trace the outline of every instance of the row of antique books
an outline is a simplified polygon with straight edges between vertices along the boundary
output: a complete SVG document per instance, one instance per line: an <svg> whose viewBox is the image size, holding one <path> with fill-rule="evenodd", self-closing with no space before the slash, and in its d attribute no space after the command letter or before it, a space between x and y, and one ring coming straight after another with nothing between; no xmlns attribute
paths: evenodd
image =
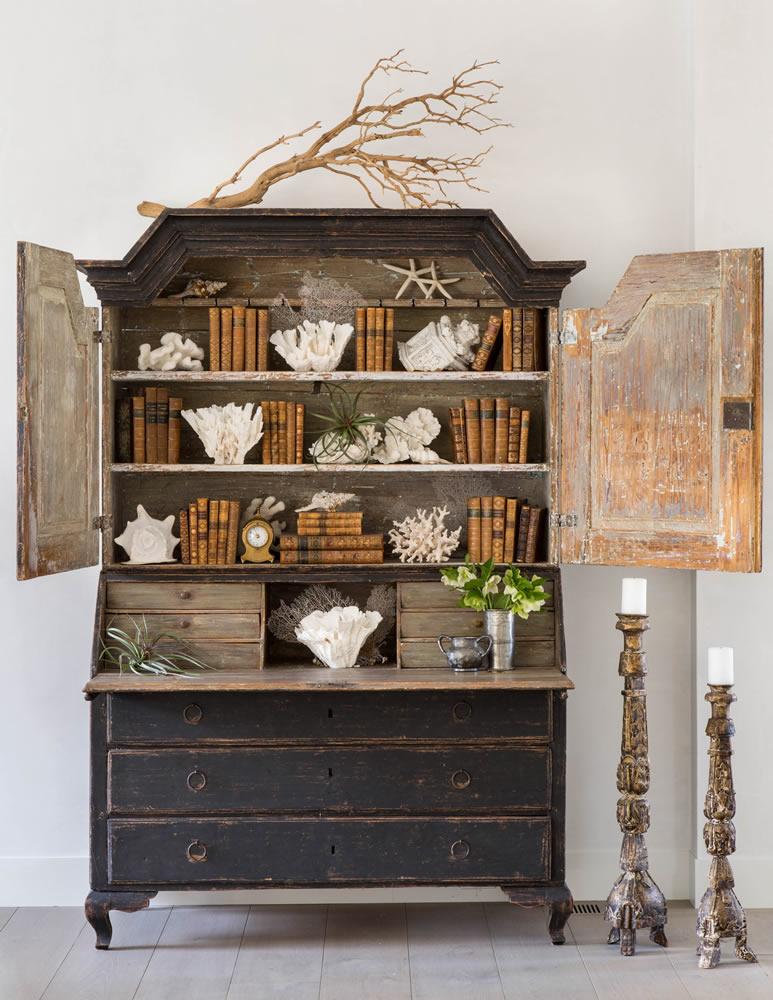
<svg viewBox="0 0 773 1000"><path fill-rule="evenodd" d="M262 464L283 464L294 465L303 463L303 442L305 418L305 404L279 400L261 401L263 421L262 454Z"/></svg>
<svg viewBox="0 0 773 1000"><path fill-rule="evenodd" d="M530 418L530 410L511 405L508 399L500 397L465 398L462 407L450 407L449 412L455 462L465 464L525 464L528 460L528 449Z"/></svg>
<svg viewBox="0 0 773 1000"><path fill-rule="evenodd" d="M496 563L526 562L531 563L536 561L544 509L527 503L521 499L499 496L468 497L467 506L467 539L468 555L474 563L484 562L493 557Z"/></svg>
<svg viewBox="0 0 773 1000"><path fill-rule="evenodd" d="M392 371L394 348L394 308L366 308L362 307L355 310L355 329L356 371Z"/></svg>
<svg viewBox="0 0 773 1000"><path fill-rule="evenodd" d="M298 513L297 534L282 534L279 539L280 563L311 564L367 564L382 563L384 559L384 534L362 534L362 512L336 511L307 511Z"/></svg>
<svg viewBox="0 0 773 1000"><path fill-rule="evenodd" d="M196 565L227 565L236 563L239 535L240 507L238 500L198 498L179 511L181 563Z"/></svg>
<svg viewBox="0 0 773 1000"><path fill-rule="evenodd" d="M147 388L138 395L120 397L117 403L116 438L116 461L123 463L178 464L180 460L180 446L182 398L170 396L167 388Z"/></svg>
<svg viewBox="0 0 773 1000"><path fill-rule="evenodd" d="M502 354L502 371L540 371L546 369L545 346L546 340L545 335L546 311L529 307L503 309L502 326L503 335Z"/></svg>
<svg viewBox="0 0 773 1000"><path fill-rule="evenodd" d="M240 371L251 372L268 370L268 350L270 329L268 309L242 306L227 307L213 307L209 309L209 371Z"/></svg>

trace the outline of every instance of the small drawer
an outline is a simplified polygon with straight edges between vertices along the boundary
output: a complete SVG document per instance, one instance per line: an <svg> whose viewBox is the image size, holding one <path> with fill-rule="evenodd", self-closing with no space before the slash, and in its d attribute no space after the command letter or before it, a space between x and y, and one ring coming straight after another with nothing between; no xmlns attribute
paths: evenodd
<svg viewBox="0 0 773 1000"><path fill-rule="evenodd" d="M263 585L256 583L216 583L193 581L188 582L116 581L107 582L106 606L116 610L137 611L216 610L229 611L260 612L263 608Z"/></svg>
<svg viewBox="0 0 773 1000"><path fill-rule="evenodd" d="M404 669L441 669L449 670L448 662L439 649L435 639L409 639L400 641L399 646L400 665ZM516 640L515 667L534 666L550 667L556 665L556 651L553 639L538 639L522 638ZM475 634L474 629L468 634Z"/></svg>
<svg viewBox="0 0 773 1000"><path fill-rule="evenodd" d="M150 635L165 633L171 634L187 641L193 641L198 639L259 642L261 638L261 615L257 613L229 612L188 612L182 609L175 614L152 612L142 615L119 613L107 610L105 614L106 625L113 625L131 634L137 623L141 624L143 617L147 625Z"/></svg>
<svg viewBox="0 0 773 1000"><path fill-rule="evenodd" d="M401 608L412 609L449 609L456 608L464 613L475 613L464 609L458 609L459 599L459 593L441 583L429 582L419 582L415 583L399 583L399 599ZM544 586L548 599L545 607L552 606L553 580L545 580Z"/></svg>
<svg viewBox="0 0 773 1000"><path fill-rule="evenodd" d="M549 740L551 728L550 692L538 690L460 691L420 692L260 692L120 693L108 695L108 737L112 744L178 744L276 742L315 744L332 741L390 740L414 740L495 741L499 739ZM220 644L223 649L232 650L238 644Z"/></svg>
<svg viewBox="0 0 773 1000"><path fill-rule="evenodd" d="M112 750L109 754L108 784L110 812L129 815L274 812L414 813L545 812L550 808L550 751L548 747L486 747L462 746L451 748L275 748L176 750Z"/></svg>
<svg viewBox="0 0 773 1000"><path fill-rule="evenodd" d="M471 635L482 634L484 630L484 618L483 613L465 609L455 609L450 611L438 610L402 610L400 616L400 635L402 639L425 638L436 640L439 635ZM554 634L554 615L552 611L542 611L532 614L526 621L516 618L516 641L532 638L552 638Z"/></svg>
<svg viewBox="0 0 773 1000"><path fill-rule="evenodd" d="M109 881L114 885L239 884L244 885L354 883L446 882L453 883L539 881L550 877L550 821L548 817L444 819L368 818L355 819L231 818L214 819L115 819L108 822Z"/></svg>

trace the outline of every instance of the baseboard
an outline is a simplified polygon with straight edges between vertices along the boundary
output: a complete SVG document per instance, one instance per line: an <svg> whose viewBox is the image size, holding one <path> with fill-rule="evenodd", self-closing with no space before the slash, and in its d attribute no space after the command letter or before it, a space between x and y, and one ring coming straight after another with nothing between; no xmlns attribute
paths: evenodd
<svg viewBox="0 0 773 1000"><path fill-rule="evenodd" d="M768 908L773 906L773 857L768 856L758 857L733 854L730 859L735 878L735 890L742 905L746 908ZM696 906L708 885L708 876L710 861L709 856L693 857L693 884L690 898Z"/></svg>

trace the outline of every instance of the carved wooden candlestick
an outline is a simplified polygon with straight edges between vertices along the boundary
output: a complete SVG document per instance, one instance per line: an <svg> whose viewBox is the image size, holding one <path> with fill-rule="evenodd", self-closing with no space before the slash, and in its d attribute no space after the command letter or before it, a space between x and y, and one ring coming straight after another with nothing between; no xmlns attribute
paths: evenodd
<svg viewBox="0 0 773 1000"><path fill-rule="evenodd" d="M710 690L704 697L711 705L711 716L705 729L710 739L709 754L709 781L704 807L705 823L703 832L706 848L712 859L709 874L709 886L702 898L697 917L699 968L715 968L720 960L720 939L736 938L735 955L742 960L756 962L757 958L747 945L747 925L744 911L735 893L733 872L727 856L735 852L735 828L732 820L735 814L735 799L731 762L732 750L731 739L735 732L734 725L729 716L729 707L736 698L728 685L709 685Z"/></svg>
<svg viewBox="0 0 773 1000"><path fill-rule="evenodd" d="M642 635L649 627L647 615L619 614L616 628L623 632L624 646L619 659L619 674L624 678L621 756L617 771L617 787L621 795L617 807L617 817L623 836L620 859L622 873L610 892L604 918L612 923L608 939L609 944L620 944L621 955L635 955L636 929L650 927L650 940L662 946L668 945L664 929L667 918L665 897L649 875L647 853L644 836L649 827L649 804L645 796L649 788L649 768L645 681L646 671L646 656L642 647Z"/></svg>

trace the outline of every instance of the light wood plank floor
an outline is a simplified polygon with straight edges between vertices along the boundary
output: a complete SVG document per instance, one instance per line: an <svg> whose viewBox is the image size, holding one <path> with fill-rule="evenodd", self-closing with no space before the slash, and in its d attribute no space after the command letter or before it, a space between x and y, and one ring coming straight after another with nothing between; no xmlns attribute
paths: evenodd
<svg viewBox="0 0 773 1000"><path fill-rule="evenodd" d="M601 915L574 915L564 947L552 947L546 934L543 912L490 902L485 904L223 906L155 908L133 914L113 913L113 946L109 952L96 952L94 937L79 908L38 908L0 909L0 1000L262 1000L545 1000L760 1000L773 998L773 910L749 911L749 942L761 960L757 966L735 961L730 943L723 944L723 962L716 971L698 971L695 954L694 911L685 904L671 904L667 929L670 947L664 951L642 940L637 957L626 959L605 943L606 929Z"/></svg>

